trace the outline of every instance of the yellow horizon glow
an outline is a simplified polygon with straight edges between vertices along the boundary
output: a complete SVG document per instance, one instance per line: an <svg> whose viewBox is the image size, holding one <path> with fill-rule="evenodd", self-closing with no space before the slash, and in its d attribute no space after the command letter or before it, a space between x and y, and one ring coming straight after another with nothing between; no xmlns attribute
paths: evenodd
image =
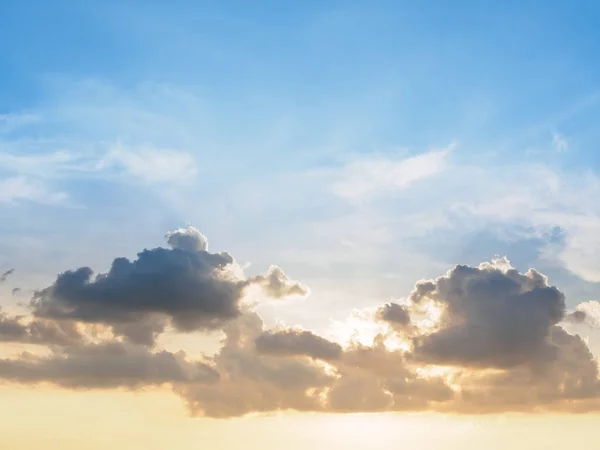
<svg viewBox="0 0 600 450"><path fill-rule="evenodd" d="M140 392L104 391L67 391L46 386L34 388L2 383L0 390L3 408L0 414L0 448L10 450L79 450L83 448L91 450L151 450L196 449L226 450L239 448L269 450L281 449L304 450L308 447L334 449L393 449L438 450L500 449L535 450L569 447L590 448L600 415L562 415L558 414L465 416L428 413L327 414L311 413L283 413L221 420L189 417L182 402L167 389L154 389Z"/></svg>

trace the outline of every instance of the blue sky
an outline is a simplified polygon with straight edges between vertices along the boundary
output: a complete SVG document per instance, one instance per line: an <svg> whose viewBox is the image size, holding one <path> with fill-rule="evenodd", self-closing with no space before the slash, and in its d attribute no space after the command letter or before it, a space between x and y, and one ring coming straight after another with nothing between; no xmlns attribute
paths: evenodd
<svg viewBox="0 0 600 450"><path fill-rule="evenodd" d="M0 267L16 267L15 281L31 290L41 287L59 271L85 264L103 271L116 255L133 256L141 249L161 244L164 232L191 222L210 238L211 248L229 251L257 272L275 262L312 287L309 304L324 305L332 318L346 315L351 308L371 305L407 294L417 279L439 275L456 263L476 264L505 253L519 269L537 266L568 294L571 304L596 298L600 291L600 266L595 256L600 248L598 199L600 76L597 2L319 2L145 2L7 1L0 5ZM321 315L301 306L288 308L289 320L319 323Z"/></svg>

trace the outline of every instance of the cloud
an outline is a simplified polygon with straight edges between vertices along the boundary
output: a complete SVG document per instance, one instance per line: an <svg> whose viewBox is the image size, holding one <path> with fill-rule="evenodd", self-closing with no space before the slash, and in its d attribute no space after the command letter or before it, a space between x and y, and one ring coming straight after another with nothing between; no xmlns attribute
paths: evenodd
<svg viewBox="0 0 600 450"><path fill-rule="evenodd" d="M194 179L196 172L194 157L183 151L162 148L140 149L117 146L109 150L82 150L77 153L70 152L65 150L39 153L28 150L21 150L23 154L15 154L7 152L0 152L0 164L4 177L0 179L0 203L23 201L52 205L68 205L69 194L56 189L53 184L58 181L94 180L108 180L126 183L139 183L162 186L186 183Z"/></svg>
<svg viewBox="0 0 600 450"><path fill-rule="evenodd" d="M552 143L557 152L561 153L565 152L569 150L569 146L568 142L564 136L556 132L555 131L552 135Z"/></svg>
<svg viewBox="0 0 600 450"><path fill-rule="evenodd" d="M534 364L541 361L551 361L555 356L556 348L548 339L552 327L563 320L565 305L565 297L557 288L548 285L547 278L532 268L525 274L520 274L504 259L477 267L457 266L445 275L425 284L419 284L411 299L418 305L426 301L432 302L442 310L439 329L415 338L414 357L436 364L488 367L511 367L522 364Z"/></svg>
<svg viewBox="0 0 600 450"><path fill-rule="evenodd" d="M550 242L542 251L544 259L554 264L558 263L571 272L587 281L595 282L600 281L600 266L596 256L600 247L600 241L597 230L600 225L600 211L596 199L600 193L600 179L590 170L575 170L569 173L553 170L539 162L529 164L494 168L468 167L457 167L444 182L443 190L436 190L436 201L432 203L420 202L419 207L425 216L431 218L431 230L453 230L465 234L483 229L495 229L504 239L506 235L533 238L545 237L554 230L559 229L563 236L560 243ZM454 189L450 186L461 186Z"/></svg>
<svg viewBox="0 0 600 450"><path fill-rule="evenodd" d="M11 341L20 341L24 340L28 333L27 327L22 324L20 318L16 316L16 318L7 316L1 309L0 311L0 341L4 342Z"/></svg>
<svg viewBox="0 0 600 450"><path fill-rule="evenodd" d="M257 276L251 279L251 283L261 286L266 295L272 298L280 298L294 296L307 296L310 291L306 286L299 282L291 280L283 271L280 267L275 266L271 266L268 270L266 274Z"/></svg>
<svg viewBox="0 0 600 450"><path fill-rule="evenodd" d="M160 148L162 149L147 148L133 149L118 145L111 149L97 164L98 169L116 169L126 175L137 179L145 183L173 183L178 184L191 180L197 173L195 161L191 154L179 150Z"/></svg>
<svg viewBox="0 0 600 450"><path fill-rule="evenodd" d="M10 275L14 272L14 269L11 268L0 274L0 283L1 283L5 282Z"/></svg>
<svg viewBox="0 0 600 450"><path fill-rule="evenodd" d="M165 351L152 353L144 347L127 345L115 342L71 347L47 357L28 355L17 360L6 359L0 360L0 377L12 381L23 383L50 383L69 388L112 388L121 387L134 388L144 386L161 385L167 383L216 383L220 375L211 366L203 362L189 361L183 352L175 354Z"/></svg>
<svg viewBox="0 0 600 450"><path fill-rule="evenodd" d="M388 303L377 310L376 315L377 319L390 323L394 327L404 329L410 327L411 323L410 310L406 306L395 303Z"/></svg>
<svg viewBox="0 0 600 450"><path fill-rule="evenodd" d="M28 177L39 181L60 178L75 178L82 176L89 178L105 178L124 181L139 181L149 184L181 183L192 179L196 174L196 164L192 155L184 151L165 148L148 148L126 147L119 144L107 150L101 148L88 151L81 151L76 153L65 150L48 152L17 154L5 152L0 152L0 164L4 171L13 173L17 176Z"/></svg>
<svg viewBox="0 0 600 450"><path fill-rule="evenodd" d="M39 121L41 119L38 115L29 113L25 113L19 114L14 113L12 114L0 114L0 134L7 134L17 129Z"/></svg>
<svg viewBox="0 0 600 450"><path fill-rule="evenodd" d="M434 403L452 401L454 394L444 379L438 376L424 377L410 367L404 353L399 350L391 350L385 345L381 336L376 336L371 346L355 344L346 349L337 367L339 375L332 386L326 401L327 409L336 412L412 411L434 409Z"/></svg>
<svg viewBox="0 0 600 450"><path fill-rule="evenodd" d="M431 339L433 347L423 347L417 337L409 350L393 349L385 342L397 332L392 325L392 335L378 334L370 345L352 344L344 348L323 366L313 361L334 344L307 330L265 330L258 315L244 316L229 324L225 344L215 360L222 377L217 388L186 386L176 390L185 400L194 415L225 417L276 410L340 412L405 411L433 411L466 413L520 411L587 411L600 409L600 389L597 364L584 340L556 325L564 316L564 299L559 291L549 285L545 276L533 270L523 274L517 272L505 258L478 267L458 266L436 280L420 282L409 297L412 301L401 310L386 304L375 313L378 320L389 311L408 313L420 336ZM432 302L446 311L437 318L436 328L419 328L419 318ZM453 348L445 348L438 340L448 335ZM481 343L462 338L466 332L471 339ZM492 315L498 320L497 326L492 323ZM258 353L253 352L252 341Z"/></svg>
<svg viewBox="0 0 600 450"><path fill-rule="evenodd" d="M50 205L59 205L67 203L68 197L66 193L62 192L52 191L49 187L44 185L41 181L23 176L15 176L2 179L0 179L0 203L12 203L22 201L26 201Z"/></svg>
<svg viewBox="0 0 600 450"><path fill-rule="evenodd" d="M296 356L302 355L317 359L330 360L338 359L342 353L342 348L339 344L327 340L309 331L289 329L287 330L265 332L256 339L255 344L258 352L264 354Z"/></svg>
<svg viewBox="0 0 600 450"><path fill-rule="evenodd" d="M208 239L195 228L190 226L184 229L179 229L166 234L167 243L173 248L177 248L191 252L207 251L208 247Z"/></svg>
<svg viewBox="0 0 600 450"><path fill-rule="evenodd" d="M588 301L578 305L576 310L569 313L565 318L566 322L577 324L585 324L594 328L600 328L600 302L596 301Z"/></svg>
<svg viewBox="0 0 600 450"><path fill-rule="evenodd" d="M462 384L461 395L452 405L448 405L450 410L467 413L487 413L508 411L537 412L543 411L576 412L598 411L600 407L600 384L598 378L598 364L586 344L580 336L570 334L558 326L551 329L548 337L559 350L553 362L542 370L533 370L526 366L515 367L509 370L494 372L472 372L463 374L457 381Z"/></svg>
<svg viewBox="0 0 600 450"><path fill-rule="evenodd" d="M78 344L84 342L84 336L79 330L74 322L66 321L56 321L32 320L26 323L23 316L10 317L0 309L0 342L18 342L45 345L56 345L65 346Z"/></svg>
<svg viewBox="0 0 600 450"><path fill-rule="evenodd" d="M445 149L422 154L404 159L400 159L389 157L372 157L360 159L351 163L344 168L338 179L333 185L333 192L348 201L361 201L373 196L390 191L407 189L415 182L431 177L445 170L447 166L447 158L456 144L452 144Z"/></svg>
<svg viewBox="0 0 600 450"><path fill-rule="evenodd" d="M52 285L37 292L31 303L35 316L50 319L68 319L91 323L106 324L135 342L152 342L152 337L163 331L167 321L179 331L209 330L221 328L224 323L237 317L242 313L242 301L246 288L255 285L260 286L269 298L281 298L306 292L299 283L292 281L278 268L271 268L267 274L247 279L231 255L227 253L208 253L206 238L193 227L166 234L167 240L172 249L160 248L142 250L133 261L123 258L115 258L108 273L95 275L91 268L84 267L60 274Z"/></svg>
<svg viewBox="0 0 600 450"><path fill-rule="evenodd" d="M45 178L50 178L64 176L71 172L90 172L94 170L92 160L93 158L85 154L75 155L66 151L62 150L52 152L24 154L0 153L0 163L4 170L16 173L23 176L35 177L36 179Z"/></svg>
<svg viewBox="0 0 600 450"><path fill-rule="evenodd" d="M211 386L189 385L175 385L175 390L185 401L190 411L194 415L222 418L240 416L250 413L275 411L280 410L315 411L324 409L319 395L334 381L334 375L326 372L322 366L307 358L263 355L256 352L255 341L264 331L262 319L255 312L241 316L224 328L225 337L221 351L212 359L221 376L219 383Z"/></svg>
<svg viewBox="0 0 600 450"><path fill-rule="evenodd" d="M32 314L11 317L0 313L0 340L46 347L47 352L25 353L0 360L0 378L21 383L50 383L70 389L140 388L165 384L181 397L192 415L222 418L285 410L339 413L387 411L430 411L468 413L523 411L600 411L600 383L597 364L584 339L561 328L565 321L588 321L597 310L597 301L579 305L576 310L585 314L565 313L565 296L534 268L520 274L505 257L473 267L459 264L438 278L419 281L401 303L388 303L359 316L374 331L367 340L363 335L344 343L298 327L268 329L252 303L242 301L247 289L252 286L275 297L307 292L277 268L270 268L266 274L247 278L229 253L209 253L206 237L192 226L166 234L170 248L143 249L134 261L117 257L107 273L94 276L89 267L61 273L52 285L36 293L31 305ZM192 358L184 352L163 349L158 336L170 337L169 333L211 330L221 334L218 350ZM364 328L355 323L357 335Z"/></svg>

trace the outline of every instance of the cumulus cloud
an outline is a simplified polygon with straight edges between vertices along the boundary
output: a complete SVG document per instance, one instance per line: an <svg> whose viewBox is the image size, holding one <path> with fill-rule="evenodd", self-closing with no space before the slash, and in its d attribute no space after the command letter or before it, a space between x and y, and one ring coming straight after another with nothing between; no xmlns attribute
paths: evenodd
<svg viewBox="0 0 600 450"><path fill-rule="evenodd" d="M190 385L179 385L174 388L182 396L193 415L216 417L234 417L256 412L267 412L280 410L315 411L324 409L320 395L326 392L326 388L331 385L335 377L311 359L303 357L278 355L261 355L256 350L254 341L265 332L262 320L256 313L248 313L228 324L224 330L225 336L221 350L214 356L213 361L221 376L219 383L212 386Z"/></svg>
<svg viewBox="0 0 600 450"><path fill-rule="evenodd" d="M541 360L550 360L555 357L556 347L548 338L551 328L564 318L565 296L555 287L549 285L546 277L532 269L525 274L521 274L503 259L490 264L483 264L478 267L458 266L432 282L419 284L411 297L417 302L430 301L443 309L439 328L432 332L415 338L414 356L430 363L488 367L509 367Z"/></svg>
<svg viewBox="0 0 600 450"><path fill-rule="evenodd" d="M166 236L167 242L169 246L174 249L176 248L190 252L208 251L208 239L198 230L190 225L187 228L183 228L167 233Z"/></svg>
<svg viewBox="0 0 600 450"><path fill-rule="evenodd" d="M600 328L600 301L588 301L578 305L576 310L572 311L565 317L565 321L569 323L584 324L594 328Z"/></svg>
<svg viewBox="0 0 600 450"><path fill-rule="evenodd" d="M233 258L228 253L212 254L205 252L190 252L178 249L157 248L141 251L133 262L123 257L115 259L108 273L95 276L91 268L85 267L60 274L53 285L36 293L32 305L37 316L49 318L70 318L92 323L138 323L150 314L164 314L172 319L174 326L182 330L209 329L219 327L224 320L235 318L240 313L239 304L244 284L227 276L227 267L233 263Z"/></svg>
<svg viewBox="0 0 600 450"><path fill-rule="evenodd" d="M0 341L5 342L19 342L44 345L59 345L63 346L74 345L83 342L84 336L79 330L76 323L69 321L57 321L33 320L26 322L24 316L9 316L0 309Z"/></svg>
<svg viewBox="0 0 600 450"><path fill-rule="evenodd" d="M309 294L309 290L306 286L299 282L291 280L283 271L280 267L275 266L271 266L265 275L258 275L251 280L252 283L260 285L268 297L275 298L280 298L292 296L305 296Z"/></svg>
<svg viewBox="0 0 600 450"><path fill-rule="evenodd" d="M315 334L310 331L287 329L289 330L271 331L261 334L255 341L256 347L259 352L264 354L283 355L302 355L325 360L331 360L338 359L342 353L342 348L338 343L332 342Z"/></svg>
<svg viewBox="0 0 600 450"><path fill-rule="evenodd" d="M560 327L552 327L549 337L559 350L555 359L541 370L533 370L526 366L518 366L505 371L487 372L465 372L456 380L462 385L461 394L448 408L458 412L479 413L514 411L528 412L551 411L575 412L596 411L600 409L600 386L598 378L598 365L586 344L580 336L570 334Z"/></svg>
<svg viewBox="0 0 600 450"><path fill-rule="evenodd" d="M396 328L403 329L408 328L411 324L410 310L406 306L395 303L388 303L378 309L376 315L377 319L387 322Z"/></svg>
<svg viewBox="0 0 600 450"><path fill-rule="evenodd" d="M240 316L243 308L242 301L246 287L254 285L261 286L268 297L279 298L308 293L300 283L290 280L279 267L271 267L267 273L253 278L245 278L231 255L225 252L208 253L206 238L194 227L166 234L170 249L160 248L142 250L132 262L126 258L115 258L108 273L95 275L91 268L85 267L62 273L51 286L36 292L31 305L36 316L48 319L70 319L90 323L100 323L112 326L115 331L138 343L151 343L156 335L161 333L168 323L183 332L218 329L226 322Z"/></svg>
<svg viewBox="0 0 600 450"><path fill-rule="evenodd" d="M419 281L402 303L387 303L363 316L376 332L370 338L341 343L300 327L268 329L252 304L241 301L246 289L252 285L274 297L304 294L307 288L289 279L280 268L270 268L266 274L247 278L228 253L208 253L206 237L191 227L167 234L168 247L141 251L134 261L117 257L108 273L94 276L88 267L61 274L51 286L36 293L31 305L33 315L11 316L0 313L0 340L47 346L47 353L25 353L0 360L0 379L24 383L49 383L72 389L140 388L167 384L181 397L193 415L221 418L285 410L322 412L425 411L476 413L516 411L600 411L600 385L597 362L584 339L563 329L564 322L588 323L598 310L597 302L584 303L567 315L564 296L544 275L533 269L521 274L504 258L474 267L458 265L436 279ZM173 352L161 348L157 337L173 329L177 332L219 330L222 336L218 349L193 359L183 351Z"/></svg>

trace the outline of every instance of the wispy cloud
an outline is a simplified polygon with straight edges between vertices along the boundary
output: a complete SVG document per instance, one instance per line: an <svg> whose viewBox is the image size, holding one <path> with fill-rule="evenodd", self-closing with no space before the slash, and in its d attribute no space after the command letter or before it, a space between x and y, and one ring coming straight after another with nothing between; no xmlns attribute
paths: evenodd
<svg viewBox="0 0 600 450"><path fill-rule="evenodd" d="M21 176L16 176L0 180L0 203L11 203L21 201L27 201L44 204L53 205L62 205L67 204L68 196L65 192L54 191L48 186L43 183L39 180L29 178Z"/></svg>
<svg viewBox="0 0 600 450"><path fill-rule="evenodd" d="M59 151L48 153L19 155L10 153L0 153L0 166L7 177L0 181L0 202L12 202L24 200L53 205L65 204L68 198L68 193L54 191L51 183L55 180L66 180L80 178L97 178L121 182L139 182L145 184L180 184L191 180L196 174L196 167L194 158L186 152L169 149L145 148L127 148L121 145L117 145L105 153L87 154L83 153L77 154L65 151Z"/></svg>
<svg viewBox="0 0 600 450"><path fill-rule="evenodd" d="M72 189L77 189L76 182L91 180L104 180L123 184L138 183L147 187L172 185L176 186L194 181L197 171L197 165L193 154L187 150L197 143L196 135L187 121L193 122L201 112L195 97L165 85L142 85L132 91L122 91L111 85L94 80L74 81L67 86L67 80L54 80L55 88L65 95L50 96L46 103L26 112L16 111L0 116L0 180L7 189L0 196L2 202L25 200L51 204L62 204Z"/></svg>
<svg viewBox="0 0 600 450"><path fill-rule="evenodd" d="M343 168L338 180L332 185L334 193L351 202L361 201L378 194L390 191L406 189L416 182L433 176L445 170L448 164L447 157L457 145L453 143L444 149L402 159L386 156L367 157L354 161Z"/></svg>
<svg viewBox="0 0 600 450"><path fill-rule="evenodd" d="M153 148L129 149L121 145L117 145L106 154L98 163L96 167L100 170L112 168L122 172L126 175L136 178L145 183L181 183L193 179L197 172L194 158L188 153L171 149L157 149Z"/></svg>
<svg viewBox="0 0 600 450"><path fill-rule="evenodd" d="M564 136L557 132L552 133L552 143L554 147L557 151L561 153L565 152L569 150L569 144L567 140Z"/></svg>
<svg viewBox="0 0 600 450"><path fill-rule="evenodd" d="M4 134L9 133L16 129L23 126L37 122L40 120L40 116L36 114L28 113L13 113L9 114L0 114L0 134Z"/></svg>
<svg viewBox="0 0 600 450"><path fill-rule="evenodd" d="M66 151L54 151L56 152L25 154L16 154L5 152L0 152L0 165L3 171L41 178L48 178L61 177L68 173L85 171L86 172L94 171L93 157L87 156L83 154L76 155Z"/></svg>

